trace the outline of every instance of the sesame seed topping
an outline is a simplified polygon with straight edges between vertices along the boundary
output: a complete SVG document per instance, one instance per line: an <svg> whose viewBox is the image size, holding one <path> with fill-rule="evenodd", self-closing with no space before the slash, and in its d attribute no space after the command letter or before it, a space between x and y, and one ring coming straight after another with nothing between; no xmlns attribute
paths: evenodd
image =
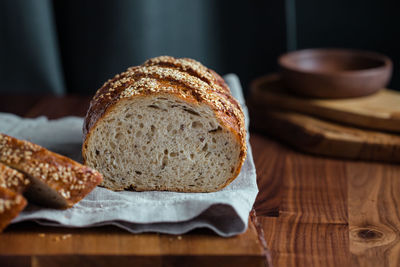
<svg viewBox="0 0 400 267"><path fill-rule="evenodd" d="M52 189L58 191L60 195L67 199L74 197L74 202L79 201L83 196L81 190L89 191L101 182L102 178L101 174L92 170L88 167L80 164L70 159L47 150L39 146L24 140L20 140L0 133L0 187L4 187L9 188L14 187L19 187L24 188L29 182L27 175L33 178L41 180Z"/></svg>
<svg viewBox="0 0 400 267"><path fill-rule="evenodd" d="M23 201L24 203L24 198L19 194L17 194L11 191L6 191L0 190L0 214L8 211L13 209L14 207L20 205Z"/></svg>
<svg viewBox="0 0 400 267"><path fill-rule="evenodd" d="M30 183L29 182L28 178L23 174L5 165L0 163L0 187L7 188L17 192L22 192L26 186Z"/></svg>

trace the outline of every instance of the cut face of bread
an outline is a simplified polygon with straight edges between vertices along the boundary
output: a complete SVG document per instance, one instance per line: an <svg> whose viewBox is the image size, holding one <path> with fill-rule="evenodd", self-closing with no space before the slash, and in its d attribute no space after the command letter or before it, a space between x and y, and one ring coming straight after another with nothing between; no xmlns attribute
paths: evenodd
<svg viewBox="0 0 400 267"><path fill-rule="evenodd" d="M115 190L121 190L130 188L138 191L149 190L163 190L193 192L209 192L221 189L236 177L235 173L240 169L240 140L217 120L213 110L208 105L187 102L172 94L160 94L147 96L122 99L95 125L85 145L84 156L86 164L100 171L104 177L103 186Z"/></svg>
<svg viewBox="0 0 400 267"><path fill-rule="evenodd" d="M101 171L104 176L103 186L114 190L133 189L138 191L151 190L162 190L188 192L211 192L224 188L238 176L246 155L246 131L244 121L244 115L238 102L233 98L227 85L219 75L195 60L186 58L179 59L165 56L150 59L139 66L135 66L107 81L96 93L91 102L83 125L84 141L82 152L86 164Z"/></svg>
<svg viewBox="0 0 400 267"><path fill-rule="evenodd" d="M30 180L31 182L29 186L24 194L29 201L33 203L48 207L59 209L63 209L72 205L69 204L67 199L51 187L44 181L40 179L30 176Z"/></svg>
<svg viewBox="0 0 400 267"><path fill-rule="evenodd" d="M17 193L25 193L25 196L31 201L35 203L47 206L59 208L60 207L64 207L68 205L66 199L61 196L54 191L44 182L34 177L25 174L0 163L0 187L5 188Z"/></svg>

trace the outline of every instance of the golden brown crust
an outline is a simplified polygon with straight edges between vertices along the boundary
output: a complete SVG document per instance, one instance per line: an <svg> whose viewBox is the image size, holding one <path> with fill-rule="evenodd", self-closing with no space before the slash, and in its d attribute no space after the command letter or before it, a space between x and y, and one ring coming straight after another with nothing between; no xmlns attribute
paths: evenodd
<svg viewBox="0 0 400 267"><path fill-rule="evenodd" d="M24 209L27 203L25 199L20 194L16 193L9 189L0 187L0 232L2 232L7 225Z"/></svg>
<svg viewBox="0 0 400 267"><path fill-rule="evenodd" d="M23 193L26 189L27 187L30 183L28 177L24 174L1 163L0 164L0 187L6 188L11 190L17 193Z"/></svg>
<svg viewBox="0 0 400 267"><path fill-rule="evenodd" d="M218 85L222 87L217 90L222 90L227 93L231 93L229 88L221 77L217 73L212 70L207 68L200 63L192 59L188 58L175 58L168 56L161 56L159 57L153 58L146 61L143 65L146 66L155 66L171 68L178 69L198 78L213 87L213 86Z"/></svg>
<svg viewBox="0 0 400 267"><path fill-rule="evenodd" d="M217 118L223 126L234 134L240 147L239 163L233 175L222 188L227 185L236 178L239 173L247 153L246 142L246 133L243 113L239 104L231 95L229 88L221 77L216 73L195 60L186 58L178 59L167 56L163 56L147 60L143 65L129 68L124 72L107 81L96 93L90 104L85 120L83 129L84 137L84 144L82 150L84 161L87 147L87 140L89 139L91 131L95 126L121 99L138 97L155 94L172 94L184 100L193 104L205 104L212 108Z"/></svg>
<svg viewBox="0 0 400 267"><path fill-rule="evenodd" d="M0 162L28 175L40 180L54 190L66 200L67 206L62 208L70 207L80 200L102 182L102 175L96 171L86 166L80 164L68 158L50 151L40 146L24 140L20 140L0 133Z"/></svg>

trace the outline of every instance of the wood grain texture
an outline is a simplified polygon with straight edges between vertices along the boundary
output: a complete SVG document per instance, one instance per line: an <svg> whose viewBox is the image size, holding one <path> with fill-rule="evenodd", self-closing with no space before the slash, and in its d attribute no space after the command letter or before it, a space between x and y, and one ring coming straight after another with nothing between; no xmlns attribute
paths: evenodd
<svg viewBox="0 0 400 267"><path fill-rule="evenodd" d="M387 165L372 163L364 163L360 162L346 166L346 171L348 179L348 197L349 203L348 207L349 221L350 252L352 253L352 266L400 266L400 165Z"/></svg>
<svg viewBox="0 0 400 267"><path fill-rule="evenodd" d="M190 256L218 256L222 257L237 256L248 256L264 260L263 247L261 246L257 237L257 230L251 221L250 223L248 233L229 238L221 238L217 236L210 231L194 231L189 235L182 235L178 236L159 234L131 234L118 228L109 226L105 227L80 229L73 229L49 227L41 227L29 222L9 226L0 237L0 251L2 256L7 255L29 255L33 256L50 255L74 255L76 254L90 256L97 255L123 255L143 257L172 255L177 256L181 255Z"/></svg>
<svg viewBox="0 0 400 267"><path fill-rule="evenodd" d="M265 109L265 106L253 104L249 110L254 114L252 121L254 128L261 130L293 146L302 151L318 155L337 157L341 158L369 160L391 162L400 162L400 135L386 133L359 129L330 122L321 120L310 116L298 113Z"/></svg>
<svg viewBox="0 0 400 267"><path fill-rule="evenodd" d="M280 217L293 217L300 222L305 223L332 224L347 224L348 217L347 214L347 182L345 174L345 164L341 161L310 156L299 153L292 152L286 157L284 179L284 185L282 201L280 207Z"/></svg>
<svg viewBox="0 0 400 267"><path fill-rule="evenodd" d="M270 74L259 78L252 83L251 88L251 94L252 98L258 100L266 106L298 112L347 124L371 129L400 132L400 93L392 90L385 89L368 96L355 98L330 100L306 98L290 94L284 87L279 75L275 74Z"/></svg>
<svg viewBox="0 0 400 267"><path fill-rule="evenodd" d="M13 266L19 267L26 266L37 267L60 266L75 266L102 267L115 266L124 267L139 266L160 267L191 266L195 267L212 266L230 267L231 266L251 266L264 267L265 265L259 262L259 259L250 257L246 258L241 256L228 257L214 256L182 256L178 257L174 256L142 257L136 256L128 256L98 255L94 256L74 255L68 257L57 255L52 256L41 256L23 257L15 262L15 257L0 257L1 263L8 267Z"/></svg>
<svg viewBox="0 0 400 267"><path fill-rule="evenodd" d="M29 222L12 225L0 236L0 261L10 265L19 264L15 266L62 266L73 263L83 263L87 266L109 266L109 264L117 264L121 266L132 266L132 264L145 264L152 266L201 266L208 264L226 266L266 266L266 256L267 250L260 242L257 229L250 220L248 231L243 234L229 238L222 238L207 230L197 230L185 235L177 236L151 233L145 234L131 234L118 228L109 226L95 228L77 229L59 228L39 226Z"/></svg>
<svg viewBox="0 0 400 267"><path fill-rule="evenodd" d="M284 266L288 267L293 266L349 266L350 255L348 251L348 235L347 226L343 224L306 223L298 221L294 218L282 217L275 218L271 217L261 217L263 227L265 231L266 240L271 252L273 266Z"/></svg>
<svg viewBox="0 0 400 267"><path fill-rule="evenodd" d="M347 162L343 161L316 157L284 149L285 157L282 191L278 217L260 217L265 234L266 241L271 252L273 266L350 266L350 259L348 229L347 198L347 181L346 170Z"/></svg>
<svg viewBox="0 0 400 267"><path fill-rule="evenodd" d="M254 205L258 216L278 216L279 211L279 207L281 203L285 166L285 161L286 155L289 151L280 145L257 134L250 134L250 141L252 146L253 154L258 156L254 158L256 167L257 177L257 181L259 189L259 194L258 194Z"/></svg>

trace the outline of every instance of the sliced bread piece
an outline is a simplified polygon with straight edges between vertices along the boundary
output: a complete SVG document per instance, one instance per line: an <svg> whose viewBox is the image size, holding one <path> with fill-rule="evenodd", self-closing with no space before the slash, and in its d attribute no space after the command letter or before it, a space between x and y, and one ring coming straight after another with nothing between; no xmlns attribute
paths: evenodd
<svg viewBox="0 0 400 267"><path fill-rule="evenodd" d="M28 177L24 174L1 163L0 164L0 187L6 188L11 190L17 193L23 193L26 189L27 187L30 183Z"/></svg>
<svg viewBox="0 0 400 267"><path fill-rule="evenodd" d="M232 96L228 87L220 76L193 59L180 59L164 56L147 60L143 65L130 68L107 82L98 91L91 102L84 124L84 134L83 157L86 164L99 170L104 176L103 186L113 190L133 189L138 191L151 190L164 190L186 192L210 192L222 189L238 176L246 155L246 133L243 113L238 103Z"/></svg>
<svg viewBox="0 0 400 267"><path fill-rule="evenodd" d="M23 210L27 203L23 196L11 190L6 188L0 187L0 232L2 232L7 225Z"/></svg>
<svg viewBox="0 0 400 267"><path fill-rule="evenodd" d="M102 180L102 175L98 172L86 166L80 164L68 158L50 151L40 146L24 140L20 140L0 133L0 162L25 174L30 179L30 186L25 194L29 200L47 206L57 208L67 208L72 206L79 201L96 187Z"/></svg>

